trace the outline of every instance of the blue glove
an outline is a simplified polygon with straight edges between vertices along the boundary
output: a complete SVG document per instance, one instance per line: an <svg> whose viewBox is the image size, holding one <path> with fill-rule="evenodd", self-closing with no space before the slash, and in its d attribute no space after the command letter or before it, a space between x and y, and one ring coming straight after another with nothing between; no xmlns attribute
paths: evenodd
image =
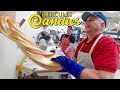
<svg viewBox="0 0 120 90"><path fill-rule="evenodd" d="M79 76L82 71L85 67L82 66L78 64L69 58L65 56L58 56L60 57L52 58L51 60L59 63L63 68L61 71L62 72L69 72L70 73L77 78L79 78Z"/></svg>

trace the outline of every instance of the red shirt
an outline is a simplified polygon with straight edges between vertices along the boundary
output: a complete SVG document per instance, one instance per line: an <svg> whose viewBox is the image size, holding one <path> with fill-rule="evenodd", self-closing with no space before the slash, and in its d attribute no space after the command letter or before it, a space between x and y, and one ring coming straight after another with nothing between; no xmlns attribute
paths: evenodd
<svg viewBox="0 0 120 90"><path fill-rule="evenodd" d="M104 36L98 41L98 42L95 46L92 52L91 57L92 59L96 70L102 70L109 71L114 73L118 68L119 58L119 49L118 45L114 39L110 37ZM75 58L77 58L78 52L80 48L83 44L84 42L85 44L81 49L82 52L89 53L90 50L93 44L97 38L100 34L99 34L97 35L88 43L86 43L86 42L88 38L87 38L79 43L76 50L75 54Z"/></svg>

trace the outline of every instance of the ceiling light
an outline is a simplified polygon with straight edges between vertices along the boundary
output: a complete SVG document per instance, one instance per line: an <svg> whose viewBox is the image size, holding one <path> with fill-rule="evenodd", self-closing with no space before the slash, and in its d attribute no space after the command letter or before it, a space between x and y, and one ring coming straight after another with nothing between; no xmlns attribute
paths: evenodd
<svg viewBox="0 0 120 90"><path fill-rule="evenodd" d="M111 13L119 12L120 11L105 11Z"/></svg>
<svg viewBox="0 0 120 90"><path fill-rule="evenodd" d="M64 12L65 13L69 11L57 11L60 12Z"/></svg>
<svg viewBox="0 0 120 90"><path fill-rule="evenodd" d="M71 18L76 18L82 15L82 13L76 12L77 13L73 14Z"/></svg>

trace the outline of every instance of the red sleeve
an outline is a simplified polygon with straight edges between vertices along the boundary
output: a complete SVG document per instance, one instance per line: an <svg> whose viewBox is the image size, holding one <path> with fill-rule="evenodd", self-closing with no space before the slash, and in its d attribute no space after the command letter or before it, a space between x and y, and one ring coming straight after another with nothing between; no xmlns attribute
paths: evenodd
<svg viewBox="0 0 120 90"><path fill-rule="evenodd" d="M112 39L110 41L109 39L107 40L103 43L102 42L100 49L99 47L99 51L98 49L97 51L93 59L93 60L95 67L96 70L102 70L109 71L115 73L116 69L117 71L119 60L119 48L116 42Z"/></svg>
<svg viewBox="0 0 120 90"><path fill-rule="evenodd" d="M81 46L82 42L80 43L79 43L76 49L74 57L77 58L78 52Z"/></svg>

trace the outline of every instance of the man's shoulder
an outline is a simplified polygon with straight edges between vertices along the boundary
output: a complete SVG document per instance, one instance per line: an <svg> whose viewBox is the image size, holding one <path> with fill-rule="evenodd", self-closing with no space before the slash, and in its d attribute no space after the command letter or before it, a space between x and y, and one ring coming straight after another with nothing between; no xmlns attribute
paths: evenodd
<svg viewBox="0 0 120 90"><path fill-rule="evenodd" d="M70 36L70 38L75 39L75 37L72 33Z"/></svg>
<svg viewBox="0 0 120 90"><path fill-rule="evenodd" d="M70 37L74 37L73 33L72 35L71 33Z"/></svg>
<svg viewBox="0 0 120 90"><path fill-rule="evenodd" d="M117 45L117 43L114 38L108 36L104 36L99 40L98 44L99 42L99 45L103 45L108 44L106 45L115 44Z"/></svg>
<svg viewBox="0 0 120 90"><path fill-rule="evenodd" d="M62 34L61 37L62 37L66 34Z"/></svg>
<svg viewBox="0 0 120 90"><path fill-rule="evenodd" d="M101 39L101 41L114 42L116 42L114 38L107 36L103 36Z"/></svg>

